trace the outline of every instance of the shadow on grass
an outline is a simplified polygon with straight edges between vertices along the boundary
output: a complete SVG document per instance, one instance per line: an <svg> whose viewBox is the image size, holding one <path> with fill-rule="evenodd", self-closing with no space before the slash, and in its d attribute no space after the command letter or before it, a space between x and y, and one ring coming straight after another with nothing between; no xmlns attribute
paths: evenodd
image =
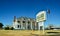
<svg viewBox="0 0 60 36"><path fill-rule="evenodd" d="M39 35L42 36L60 36L60 35Z"/></svg>
<svg viewBox="0 0 60 36"><path fill-rule="evenodd" d="M33 36L60 36L60 34L58 35L42 35L34 34L30 34Z"/></svg>

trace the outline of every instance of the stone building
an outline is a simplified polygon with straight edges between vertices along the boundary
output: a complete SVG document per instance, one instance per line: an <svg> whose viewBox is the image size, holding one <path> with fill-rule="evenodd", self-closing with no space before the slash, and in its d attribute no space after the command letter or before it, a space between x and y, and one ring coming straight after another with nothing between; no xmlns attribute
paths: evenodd
<svg viewBox="0 0 60 36"><path fill-rule="evenodd" d="M22 17L16 18L16 16L14 16L14 18L13 25L14 29L23 29L27 30L38 29L38 24L36 23L36 19L26 17Z"/></svg>

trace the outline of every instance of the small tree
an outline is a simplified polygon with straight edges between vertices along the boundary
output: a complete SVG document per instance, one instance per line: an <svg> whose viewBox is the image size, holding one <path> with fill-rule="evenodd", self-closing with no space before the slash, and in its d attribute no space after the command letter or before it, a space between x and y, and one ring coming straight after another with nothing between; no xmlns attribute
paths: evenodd
<svg viewBox="0 0 60 36"><path fill-rule="evenodd" d="M0 29L4 28L3 27L3 24L1 22L0 24Z"/></svg>

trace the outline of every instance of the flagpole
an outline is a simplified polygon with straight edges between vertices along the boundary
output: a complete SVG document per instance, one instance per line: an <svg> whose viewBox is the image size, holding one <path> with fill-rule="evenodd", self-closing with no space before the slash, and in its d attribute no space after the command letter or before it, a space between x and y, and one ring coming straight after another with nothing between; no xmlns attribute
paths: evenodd
<svg viewBox="0 0 60 36"><path fill-rule="evenodd" d="M47 21L49 25L49 20L50 9L48 9L47 12L47 19L48 21Z"/></svg>

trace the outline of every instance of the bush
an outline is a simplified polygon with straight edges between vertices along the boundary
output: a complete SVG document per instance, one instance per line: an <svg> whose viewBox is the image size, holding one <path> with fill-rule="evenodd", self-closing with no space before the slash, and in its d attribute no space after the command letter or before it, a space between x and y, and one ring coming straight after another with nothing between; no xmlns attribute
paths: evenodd
<svg viewBox="0 0 60 36"><path fill-rule="evenodd" d="M8 30L13 30L15 28L11 27L6 27L3 29Z"/></svg>
<svg viewBox="0 0 60 36"><path fill-rule="evenodd" d="M11 27L10 30L13 30L15 28Z"/></svg>
<svg viewBox="0 0 60 36"><path fill-rule="evenodd" d="M9 27L5 27L5 30L9 30Z"/></svg>

